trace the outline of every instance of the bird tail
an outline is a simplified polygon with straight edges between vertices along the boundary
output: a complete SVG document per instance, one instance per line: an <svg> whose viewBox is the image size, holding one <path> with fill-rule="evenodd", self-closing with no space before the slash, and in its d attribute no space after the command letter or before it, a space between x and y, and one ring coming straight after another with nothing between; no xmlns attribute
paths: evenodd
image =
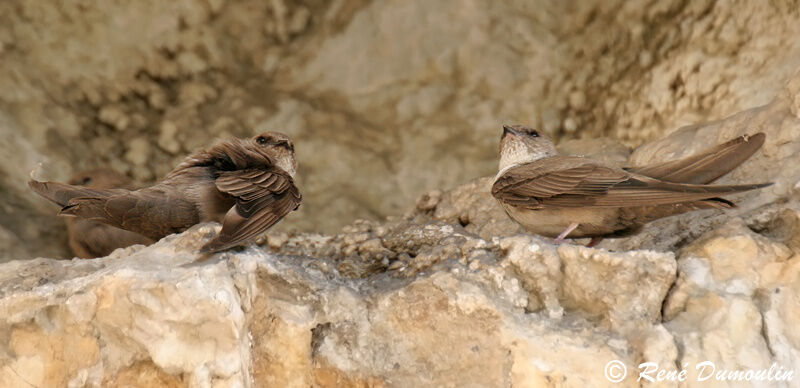
<svg viewBox="0 0 800 388"><path fill-rule="evenodd" d="M696 201L650 206L646 206L636 209L637 221L643 224L661 218L693 211L707 209L729 209L738 207L734 203L722 198L709 198Z"/></svg>
<svg viewBox="0 0 800 388"><path fill-rule="evenodd" d="M70 216L79 217L92 220L101 220L108 223L104 208L107 201L107 199L105 198L79 197L70 200L68 204L61 209L58 214L60 216Z"/></svg>
<svg viewBox="0 0 800 388"><path fill-rule="evenodd" d="M81 186L77 186L55 182L43 182L32 179L28 182L29 187L40 196L62 207L58 214L65 216L76 216L89 219L100 220L104 220L107 215L104 209L105 202L112 196L128 193L130 191L123 189L93 189Z"/></svg>
<svg viewBox="0 0 800 388"><path fill-rule="evenodd" d="M735 204L727 200L711 196L739 193L759 189L771 186L775 183L770 182L766 183L750 184L724 185L686 184L681 184L666 182L661 182L659 186L669 190L674 190L675 193L680 193L684 195L686 200L694 196L694 199L684 202L694 202L699 206L703 206L703 208L735 208Z"/></svg>
<svg viewBox="0 0 800 388"><path fill-rule="evenodd" d="M735 193L759 189L771 186L775 183L772 182L766 182L768 183L749 184L727 185L696 185L688 184L684 186L692 187L692 186L705 189L710 193L716 193L720 194L731 193Z"/></svg>
<svg viewBox="0 0 800 388"><path fill-rule="evenodd" d="M652 206L703 201L707 201L721 195L738 193L770 186L772 183L733 185L711 185L683 184L636 178L617 185L606 195L597 197L591 205L601 207ZM726 203L718 199L705 205L717 205L716 207L726 207ZM548 200L549 204L558 204L560 198L554 197Z"/></svg>
<svg viewBox="0 0 800 388"><path fill-rule="evenodd" d="M82 197L91 197L102 198L117 194L127 190L119 189L102 189L104 190L92 189L81 186L76 186L54 182L43 182L32 179L28 183L29 187L40 196L60 206L67 206L71 199Z"/></svg>
<svg viewBox="0 0 800 388"><path fill-rule="evenodd" d="M648 166L631 168L626 170L634 173L658 179L662 181L677 183L702 184L710 183L734 169L753 155L763 144L767 135L763 133L757 133L753 135L743 135L724 143L705 150L697 154L682 159Z"/></svg>
<svg viewBox="0 0 800 388"><path fill-rule="evenodd" d="M687 206L695 206L699 209L706 209L711 208L722 209L726 209L737 208L736 204L728 200L722 198L714 197L716 198L711 198L687 204Z"/></svg>

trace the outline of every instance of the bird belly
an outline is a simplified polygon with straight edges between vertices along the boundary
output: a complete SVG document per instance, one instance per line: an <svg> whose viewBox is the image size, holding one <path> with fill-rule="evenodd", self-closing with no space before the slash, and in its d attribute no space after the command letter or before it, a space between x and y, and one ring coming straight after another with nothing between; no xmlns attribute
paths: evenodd
<svg viewBox="0 0 800 388"><path fill-rule="evenodd" d="M527 230L533 233L549 237L555 237L562 233L570 224L575 223L580 224L568 237L591 237L612 234L627 227L620 222L619 208L574 208L540 209L536 210L526 209L509 206L504 206L507 213Z"/></svg>
<svg viewBox="0 0 800 388"><path fill-rule="evenodd" d="M209 185L201 189L200 200L197 202L200 213L201 221L216 221L221 223L225 215L236 202L235 198L228 194L221 192L213 185Z"/></svg>

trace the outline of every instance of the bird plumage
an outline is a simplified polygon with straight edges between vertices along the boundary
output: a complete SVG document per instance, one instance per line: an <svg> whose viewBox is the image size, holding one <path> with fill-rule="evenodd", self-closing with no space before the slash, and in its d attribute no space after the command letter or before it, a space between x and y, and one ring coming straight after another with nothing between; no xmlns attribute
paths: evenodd
<svg viewBox="0 0 800 388"><path fill-rule="evenodd" d="M282 134L269 132L247 139L233 139L221 142L206 150L200 151L188 157L162 180L153 186L132 191L121 189L92 189L53 182L41 182L31 179L29 185L37 193L61 206L60 215L74 216L104 223L141 234L155 240L170 234L180 232L202 221L217 221L223 224L222 232L200 249L204 252L217 252L237 245L263 232L299 206L302 198L294 182L295 163L293 146L289 138Z"/></svg>
<svg viewBox="0 0 800 388"><path fill-rule="evenodd" d="M645 223L655 219L692 210L735 207L733 203L717 196L762 188L772 184L718 185L705 184L727 173L752 155L763 144L765 136L761 134L740 137L688 158L649 166L624 169L588 158L558 155L551 141L543 134L525 126L506 126L501 141L501 155L500 170L492 186L492 193L512 218L534 233L554 237L572 226L571 237L597 237L632 233Z"/></svg>

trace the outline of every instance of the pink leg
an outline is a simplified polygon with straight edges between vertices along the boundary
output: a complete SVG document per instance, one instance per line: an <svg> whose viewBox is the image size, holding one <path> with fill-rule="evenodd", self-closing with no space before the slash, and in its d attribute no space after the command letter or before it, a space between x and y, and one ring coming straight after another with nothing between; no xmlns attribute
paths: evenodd
<svg viewBox="0 0 800 388"><path fill-rule="evenodd" d="M593 247L595 246L603 240L603 237L598 236L596 237L592 237L590 242L585 246L587 247Z"/></svg>
<svg viewBox="0 0 800 388"><path fill-rule="evenodd" d="M579 223L572 223L552 242L557 245L563 242L564 239L573 231L579 226Z"/></svg>

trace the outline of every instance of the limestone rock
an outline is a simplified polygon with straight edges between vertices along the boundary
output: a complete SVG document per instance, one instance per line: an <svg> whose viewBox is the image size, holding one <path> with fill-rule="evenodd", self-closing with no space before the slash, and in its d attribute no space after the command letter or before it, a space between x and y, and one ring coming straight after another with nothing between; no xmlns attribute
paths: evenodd
<svg viewBox="0 0 800 388"><path fill-rule="evenodd" d="M694 365L707 360L709 354L719 355L713 360L715 368L722 370L769 369L774 362L786 370L796 370L800 365L800 357L795 336L785 329L787 322L797 320L794 307L787 310L800 294L796 284L800 258L784 244L753 232L741 222L719 229L683 249L679 258L679 278L664 305L665 324L684 351L678 362ZM692 369L689 379L695 379L700 370Z"/></svg>
<svg viewBox="0 0 800 388"><path fill-rule="evenodd" d="M15 261L0 265L0 322L6 356L0 374L4 387L20 384L102 386L111 384L185 386L481 385L490 386L604 384L597 378L608 362L619 359L628 369L626 384L634 385L640 362L649 361L674 371L675 366L713 360L719 369L768 368L774 363L788 369L797 368L800 341L791 329L800 323L795 306L800 297L798 256L787 244L752 231L742 222L716 229L678 252L614 252L568 244L558 246L529 235L484 239L457 225L412 216L383 223L361 221L334 235L270 233L262 245L203 258L194 252L219 229L204 224L146 247L121 248L104 259L63 261L47 259ZM774 235L796 237L790 223L773 223Z"/></svg>
<svg viewBox="0 0 800 388"><path fill-rule="evenodd" d="M211 228L202 225L178 236L171 236L151 246L120 249L105 259L60 261L50 259L4 263L0 285L0 306L7 356L0 378L8 386L26 383L42 386L76 385L99 386L121 381L138 387L154 381L175 386L318 385L333 386L344 382L409 385L477 382L483 385L516 385L539 381L574 381L588 383L607 360L620 359L633 362L625 350L608 344L617 334L593 326L590 314L566 320L525 310L531 295L521 286L521 279L502 262L520 265L525 262L519 252L548 251L553 260L573 260L571 254L561 255L541 241L515 240L508 258L496 244L482 240L440 261L447 267L410 276L396 276L397 271L357 278L344 277L335 268L335 260L270 254L255 246L238 253L226 253L201 262L193 252L210 236ZM435 226L418 235L416 226L396 231L418 236L417 244L453 244L441 239L461 235L450 226ZM631 301L616 300L608 308L620 310ZM342 238L352 244L371 245L370 240ZM539 289L539 279L529 277L522 280ZM569 271L559 276L580 283ZM608 276L607 272L587 269L597 276ZM654 278L665 289L670 280ZM474 250L484 250L484 257L469 254ZM649 327L652 317L640 322ZM382 235L391 241L392 231Z"/></svg>

